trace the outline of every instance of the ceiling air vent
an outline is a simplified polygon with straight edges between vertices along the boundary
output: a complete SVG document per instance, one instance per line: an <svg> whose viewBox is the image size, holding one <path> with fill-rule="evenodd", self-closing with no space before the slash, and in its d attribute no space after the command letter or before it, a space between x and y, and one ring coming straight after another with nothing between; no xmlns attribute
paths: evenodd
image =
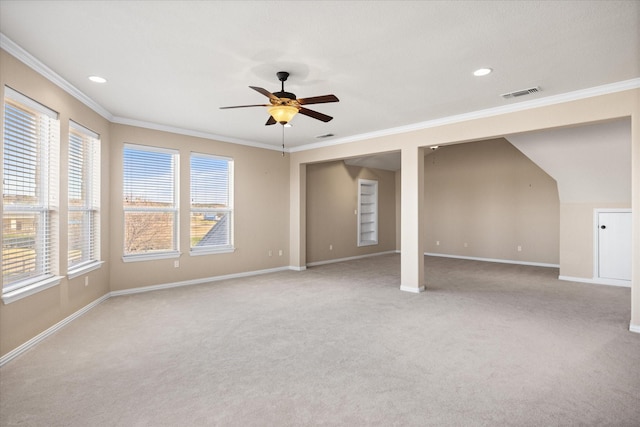
<svg viewBox="0 0 640 427"><path fill-rule="evenodd" d="M536 86L536 87L520 90L499 95L505 99L513 98L522 96L527 95L541 91L541 88Z"/></svg>
<svg viewBox="0 0 640 427"><path fill-rule="evenodd" d="M326 134L316 136L316 138L321 139L331 137L335 135L331 133L328 133Z"/></svg>

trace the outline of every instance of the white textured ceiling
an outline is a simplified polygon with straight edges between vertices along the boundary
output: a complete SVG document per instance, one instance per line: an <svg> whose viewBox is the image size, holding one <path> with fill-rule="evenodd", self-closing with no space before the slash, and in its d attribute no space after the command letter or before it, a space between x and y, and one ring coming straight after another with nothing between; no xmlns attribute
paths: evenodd
<svg viewBox="0 0 640 427"><path fill-rule="evenodd" d="M116 122L144 122L217 136L224 140L276 147L281 146L281 126L263 126L269 115L263 108L220 110L220 106L264 103L267 99L247 86L259 86L273 92L280 88L275 73L282 70L292 73L284 88L301 98L334 93L341 102L308 107L335 117L328 124L298 114L285 134L286 146L298 149L307 144L318 144L316 136L329 133L336 135L321 141L333 141L535 99L640 78L640 1L190 1L0 1L0 6L0 32L107 111ZM505 101L499 94L540 85L541 93ZM496 70L487 77L473 77L472 72L482 66ZM86 77L97 74L109 79L104 86L89 82Z"/></svg>

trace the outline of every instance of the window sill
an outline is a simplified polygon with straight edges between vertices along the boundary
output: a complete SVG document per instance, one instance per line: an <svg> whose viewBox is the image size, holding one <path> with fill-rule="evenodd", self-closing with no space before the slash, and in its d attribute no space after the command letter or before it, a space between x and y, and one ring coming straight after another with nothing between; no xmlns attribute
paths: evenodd
<svg viewBox="0 0 640 427"><path fill-rule="evenodd" d="M127 263L130 262L147 261L167 259L178 258L180 257L180 252L176 251L167 252L152 254L128 255L122 257L123 262Z"/></svg>
<svg viewBox="0 0 640 427"><path fill-rule="evenodd" d="M2 296L2 300L4 304L9 304L42 291L57 285L59 285L63 276L53 276L45 279L9 292L3 293Z"/></svg>
<svg viewBox="0 0 640 427"><path fill-rule="evenodd" d="M67 275L68 279L72 279L82 275L88 273L101 267L104 261L93 261L93 262L80 266L68 271Z"/></svg>
<svg viewBox="0 0 640 427"><path fill-rule="evenodd" d="M196 249L192 248L190 251L190 256L196 256L216 254L231 253L235 252L235 247L223 247L221 248L202 248Z"/></svg>

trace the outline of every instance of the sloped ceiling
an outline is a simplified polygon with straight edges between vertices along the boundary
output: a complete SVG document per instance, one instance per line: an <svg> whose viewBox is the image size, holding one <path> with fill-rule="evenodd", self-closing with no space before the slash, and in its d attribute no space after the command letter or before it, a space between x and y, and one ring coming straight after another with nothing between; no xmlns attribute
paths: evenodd
<svg viewBox="0 0 640 427"><path fill-rule="evenodd" d="M568 128L564 128L507 136L506 139L557 181L560 201L564 203L631 203L631 126L629 118L613 121Z"/></svg>

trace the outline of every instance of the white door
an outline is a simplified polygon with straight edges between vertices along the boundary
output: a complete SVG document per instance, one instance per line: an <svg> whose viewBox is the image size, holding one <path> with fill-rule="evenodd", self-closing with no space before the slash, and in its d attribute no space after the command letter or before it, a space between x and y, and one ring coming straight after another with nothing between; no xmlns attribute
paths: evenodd
<svg viewBox="0 0 640 427"><path fill-rule="evenodd" d="M601 278L624 280L631 280L631 248L632 238L631 229L632 217L631 212L598 212L598 276Z"/></svg>

